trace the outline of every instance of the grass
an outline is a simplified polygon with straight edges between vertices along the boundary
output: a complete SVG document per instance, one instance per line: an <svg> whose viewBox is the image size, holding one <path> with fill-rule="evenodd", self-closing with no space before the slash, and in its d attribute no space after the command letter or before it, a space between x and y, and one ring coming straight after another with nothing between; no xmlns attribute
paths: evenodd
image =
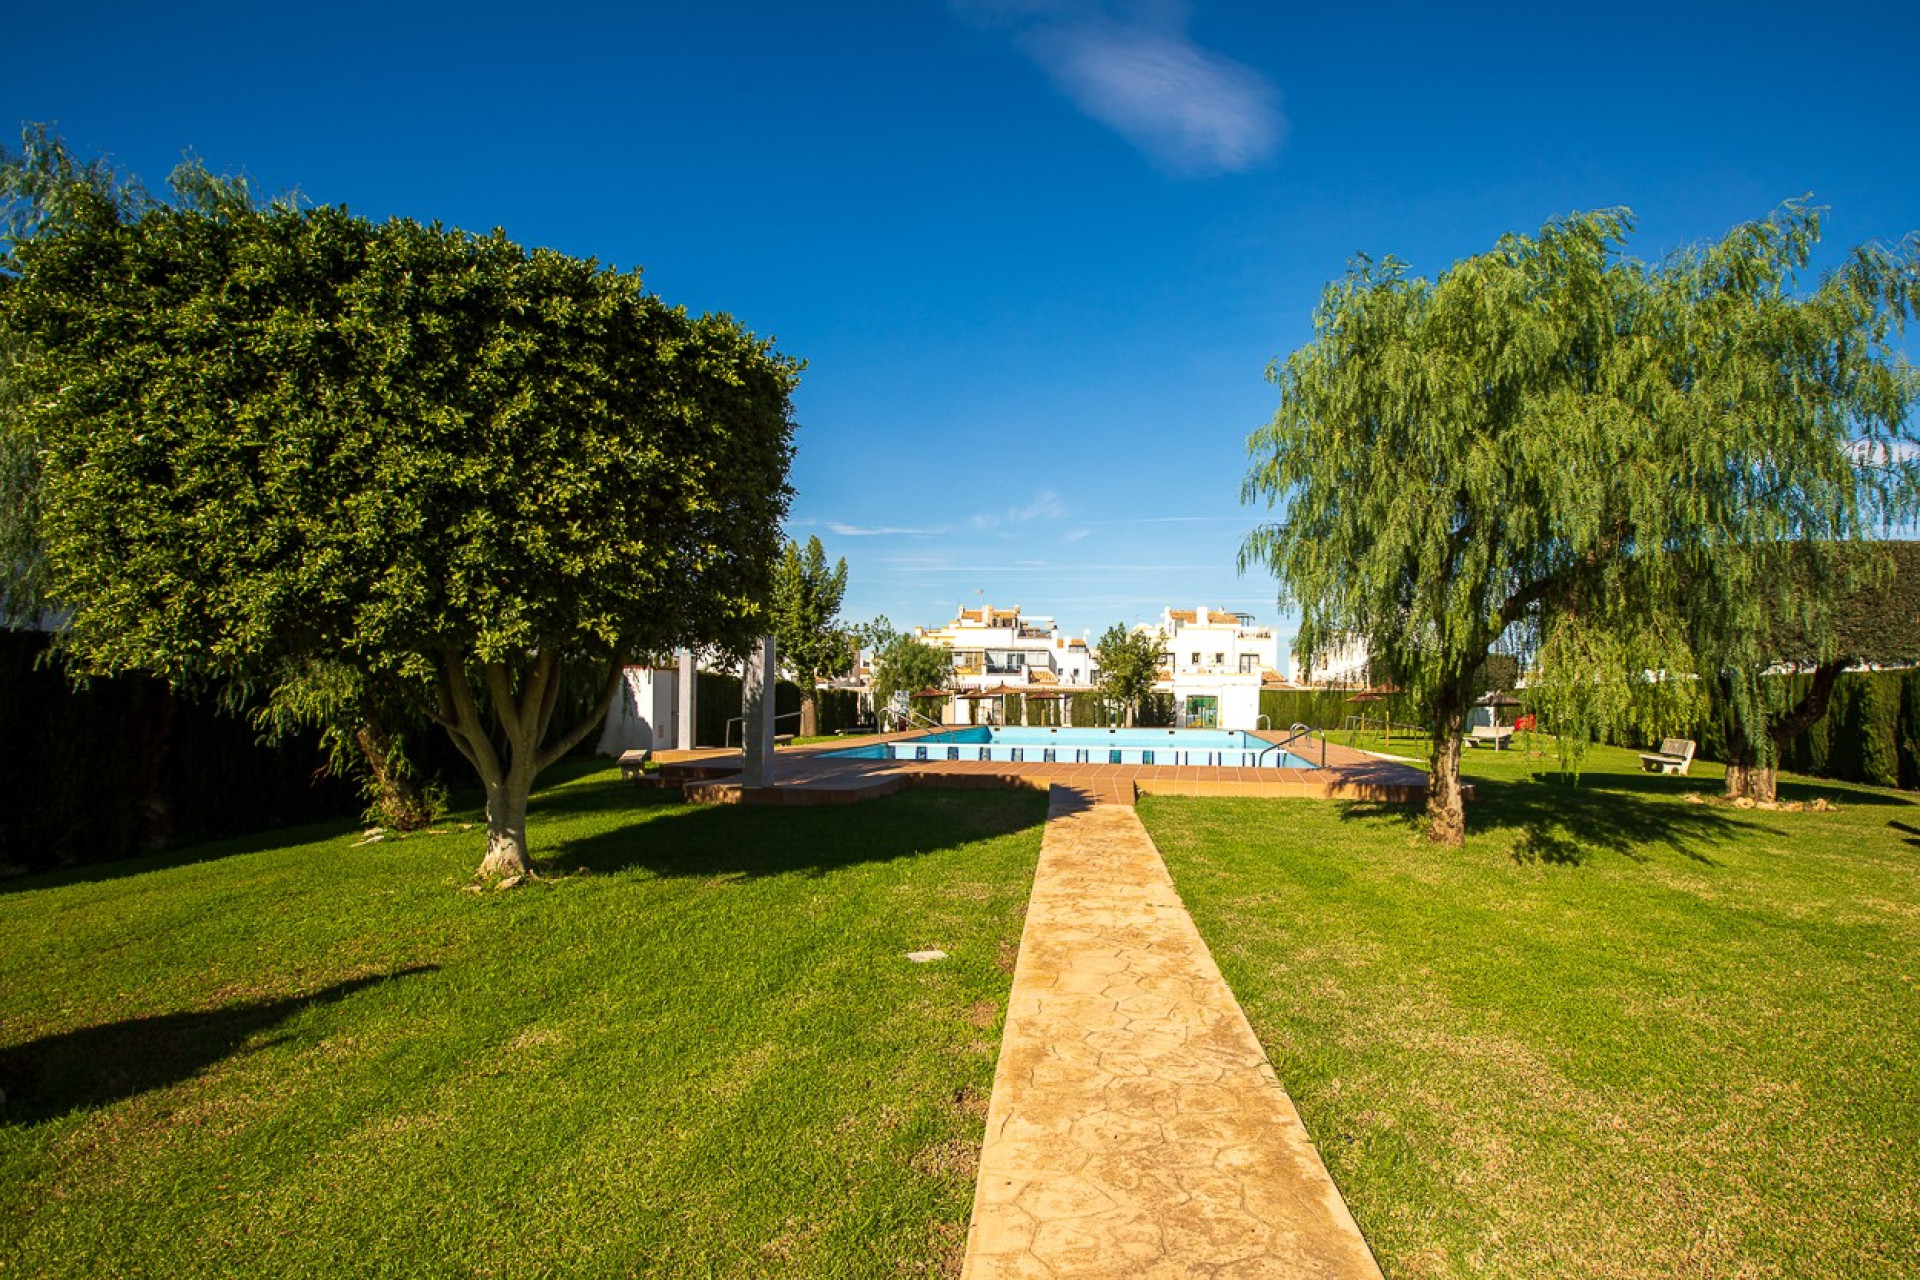
<svg viewBox="0 0 1920 1280"><path fill-rule="evenodd" d="M1577 786L1556 774L1553 754L1469 752L1465 767L1478 786L1464 851L1422 843L1409 808L1366 804L1145 798L1140 809L1183 895L1389 1277L1920 1277L1920 828L1920 805L1900 793L1787 779L1782 800L1829 799L1837 812L1767 812L1685 800L1720 789L1718 768L1697 763L1692 779L1644 775L1631 752L1596 747Z"/></svg>
<svg viewBox="0 0 1920 1280"><path fill-rule="evenodd" d="M550 878L506 893L462 890L482 850L478 831L361 845L343 827L313 828L0 886L0 956L9 980L0 1026L0 1276L895 1276L957 1271L1011 966L1045 810L1039 794L914 792L852 808L688 808L593 770L538 795L530 829ZM943 963L912 965L902 954L928 946L951 953Z"/></svg>

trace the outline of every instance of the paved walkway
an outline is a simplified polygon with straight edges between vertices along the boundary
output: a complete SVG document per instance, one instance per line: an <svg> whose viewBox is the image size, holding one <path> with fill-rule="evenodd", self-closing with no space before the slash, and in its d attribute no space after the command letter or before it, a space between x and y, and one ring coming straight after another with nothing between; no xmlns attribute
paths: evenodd
<svg viewBox="0 0 1920 1280"><path fill-rule="evenodd" d="M1263 1052L1172 886L1164 864L1130 805L1056 785L1021 946L991 1101L963 1280L1153 1277L1380 1279L1380 1272Z"/></svg>

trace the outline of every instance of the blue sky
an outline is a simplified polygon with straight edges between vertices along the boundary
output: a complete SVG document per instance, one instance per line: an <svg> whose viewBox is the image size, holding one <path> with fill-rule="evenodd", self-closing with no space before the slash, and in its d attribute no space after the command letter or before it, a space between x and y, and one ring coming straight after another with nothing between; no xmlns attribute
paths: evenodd
<svg viewBox="0 0 1920 1280"><path fill-rule="evenodd" d="M750 3L514 6L27 6L10 14L0 122L54 121L74 146L158 181L188 147L212 165L370 216L435 219L644 270L654 292L696 310L725 310L811 364L801 387L792 535L816 534L851 566L847 614L934 625L980 600L1056 614L1071 634L1155 616L1164 604L1226 606L1279 622L1270 577L1235 572L1238 542L1258 517L1238 503L1247 436L1273 412L1265 366L1308 339L1315 296L1355 252L1399 254L1427 274L1559 213L1625 204L1640 218L1634 249L1648 258L1809 193L1831 209L1828 250L1920 229L1920 164L1911 84L1920 13L1910 2L1829 10L1769 4L1301 6L1077 0L898 0L812 5Z"/></svg>

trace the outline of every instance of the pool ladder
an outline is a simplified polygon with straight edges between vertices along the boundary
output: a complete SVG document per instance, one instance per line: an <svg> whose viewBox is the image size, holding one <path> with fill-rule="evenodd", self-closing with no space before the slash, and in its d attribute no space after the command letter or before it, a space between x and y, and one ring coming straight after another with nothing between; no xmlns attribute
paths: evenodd
<svg viewBox="0 0 1920 1280"><path fill-rule="evenodd" d="M1295 722L1289 729L1289 736L1281 742L1272 745L1260 753L1261 758L1270 750L1284 750L1303 737L1311 738L1317 735L1320 742L1320 767L1324 770L1327 766L1327 740L1325 731L1312 728L1303 722Z"/></svg>

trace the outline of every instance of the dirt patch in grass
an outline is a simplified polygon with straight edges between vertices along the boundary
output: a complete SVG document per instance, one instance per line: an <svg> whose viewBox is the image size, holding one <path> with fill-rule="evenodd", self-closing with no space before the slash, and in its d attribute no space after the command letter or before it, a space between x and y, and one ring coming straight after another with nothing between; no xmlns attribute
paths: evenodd
<svg viewBox="0 0 1920 1280"><path fill-rule="evenodd" d="M930 1176L960 1178L970 1182L978 1175L980 1143L964 1139L950 1139L916 1151L908 1163L916 1172Z"/></svg>

